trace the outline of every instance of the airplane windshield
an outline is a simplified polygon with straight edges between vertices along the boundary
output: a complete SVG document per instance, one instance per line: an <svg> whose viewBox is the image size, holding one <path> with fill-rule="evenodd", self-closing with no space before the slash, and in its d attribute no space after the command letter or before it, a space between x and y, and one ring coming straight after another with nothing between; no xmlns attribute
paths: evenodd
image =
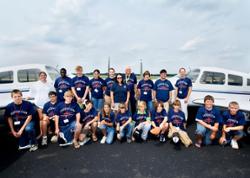
<svg viewBox="0 0 250 178"><path fill-rule="evenodd" d="M59 77L59 73L55 68L48 66L46 66L46 69L49 75L53 81L57 78Z"/></svg>
<svg viewBox="0 0 250 178"><path fill-rule="evenodd" d="M191 70L188 74L187 77L189 77L192 81L193 84L197 79L200 73L200 69L193 69L195 70Z"/></svg>

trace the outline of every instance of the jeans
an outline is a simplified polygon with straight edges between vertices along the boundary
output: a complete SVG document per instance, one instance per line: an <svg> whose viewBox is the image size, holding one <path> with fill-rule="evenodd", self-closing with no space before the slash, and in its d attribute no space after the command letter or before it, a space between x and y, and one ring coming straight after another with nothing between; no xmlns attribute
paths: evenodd
<svg viewBox="0 0 250 178"><path fill-rule="evenodd" d="M226 134L226 139L229 143L233 137L236 136L240 138L242 138L244 136L244 132L241 130L237 130L239 131L231 131L227 133Z"/></svg>
<svg viewBox="0 0 250 178"><path fill-rule="evenodd" d="M76 121L74 121L65 126L60 126L60 132L61 132L63 133L65 138L66 138L67 142L72 142L73 138L76 125Z"/></svg>
<svg viewBox="0 0 250 178"><path fill-rule="evenodd" d="M141 123L137 126L135 127L139 130L142 130L141 138L145 141L147 140L148 134L151 128L151 123L150 123L146 121Z"/></svg>
<svg viewBox="0 0 250 178"><path fill-rule="evenodd" d="M123 128L125 129L120 130L120 135L122 139L126 134L126 138L131 138L132 136L133 127L134 127L132 123L130 123L125 127Z"/></svg>
<svg viewBox="0 0 250 178"><path fill-rule="evenodd" d="M107 144L111 144L113 141L114 136L115 132L115 129L112 127L107 126L105 125L101 125L99 128L102 130L106 130L107 136L106 134L107 139L106 137L106 142Z"/></svg>
<svg viewBox="0 0 250 178"><path fill-rule="evenodd" d="M98 111L102 111L101 110L103 107L104 103L104 99L97 99L92 97L92 100L94 108Z"/></svg>
<svg viewBox="0 0 250 178"><path fill-rule="evenodd" d="M198 122L197 125L196 134L199 135L203 136L203 141L205 145L207 145L211 144L212 140L211 142L210 136L212 132L211 130L206 128L200 124Z"/></svg>
<svg viewBox="0 0 250 178"><path fill-rule="evenodd" d="M35 128L35 124L32 120L25 128L23 133L19 139L19 146L23 146L37 144L36 137Z"/></svg>

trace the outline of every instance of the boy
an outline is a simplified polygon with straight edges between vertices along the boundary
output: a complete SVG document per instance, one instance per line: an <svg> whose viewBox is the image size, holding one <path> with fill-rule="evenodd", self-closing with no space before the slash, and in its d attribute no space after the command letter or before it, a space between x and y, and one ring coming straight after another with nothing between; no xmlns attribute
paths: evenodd
<svg viewBox="0 0 250 178"><path fill-rule="evenodd" d="M43 107L43 112L42 129L42 141L41 145L44 146L48 145L47 144L47 134L48 126L51 128L49 129L54 131L55 125L54 121L55 117L55 110L57 105L58 105L56 92L52 91L50 91L48 95L50 100L49 102L45 103L45 105ZM57 142L57 138L58 137L54 136L51 138L51 142Z"/></svg>
<svg viewBox="0 0 250 178"><path fill-rule="evenodd" d="M58 137L59 135L59 146L64 146L71 145L72 143L73 138L73 134L75 131L75 127L80 125L80 116L81 110L79 106L76 102L73 102L73 95L72 91L69 90L64 93L64 97L65 101L58 104L55 111L55 132ZM74 140L74 146L75 148L79 148L79 144Z"/></svg>
<svg viewBox="0 0 250 178"><path fill-rule="evenodd" d="M213 106L214 102L214 98L212 96L208 95L206 97L205 95L204 102L205 106L201 106L198 111L196 117L197 124L196 135L196 141L195 146L198 148L200 148L203 141L204 141L204 144L207 145L211 144L212 142L216 137L219 125L219 124L221 121L221 116L218 110Z"/></svg>
<svg viewBox="0 0 250 178"><path fill-rule="evenodd" d="M226 144L230 142L232 148L235 149L239 149L239 147L237 141L241 139L242 139L243 135L244 135L243 131L245 123L245 117L243 113L239 111L239 104L236 102L234 101L229 103L229 107L227 111L224 112L222 116L223 118L223 124L222 135L219 141L221 145L222 145Z"/></svg>
<svg viewBox="0 0 250 178"><path fill-rule="evenodd" d="M5 112L5 118L7 118L8 123L12 133L14 137L19 139L19 150L28 149L31 151L34 151L38 149L36 138L35 129L35 123L36 122L32 121L32 116L35 112L33 105L29 102L22 99L22 92L16 89L11 92L11 96L13 100L13 102L7 105Z"/></svg>

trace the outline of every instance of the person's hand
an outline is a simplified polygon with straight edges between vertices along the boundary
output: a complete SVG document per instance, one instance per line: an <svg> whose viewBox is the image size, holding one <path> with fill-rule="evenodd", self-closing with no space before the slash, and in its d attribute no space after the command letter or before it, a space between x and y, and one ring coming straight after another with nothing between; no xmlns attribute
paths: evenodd
<svg viewBox="0 0 250 178"><path fill-rule="evenodd" d="M223 130L228 133L229 132L231 131L230 127L228 127Z"/></svg>
<svg viewBox="0 0 250 178"><path fill-rule="evenodd" d="M21 135L23 134L23 129L20 129L16 134L16 135L18 138L22 136Z"/></svg>
<svg viewBox="0 0 250 178"><path fill-rule="evenodd" d="M14 137L18 138L17 132L13 131L12 132L12 133Z"/></svg>
<svg viewBox="0 0 250 178"><path fill-rule="evenodd" d="M184 101L184 103L188 103L189 99L187 98L185 98Z"/></svg>
<svg viewBox="0 0 250 178"><path fill-rule="evenodd" d="M121 132L124 128L124 126L120 126L120 130Z"/></svg>
<svg viewBox="0 0 250 178"><path fill-rule="evenodd" d="M111 108L114 109L115 107L115 103L113 101L111 104Z"/></svg>
<svg viewBox="0 0 250 178"><path fill-rule="evenodd" d="M55 133L58 137L60 131L58 130L60 129L55 129Z"/></svg>
<svg viewBox="0 0 250 178"><path fill-rule="evenodd" d="M219 130L215 127L213 126L212 126L210 126L210 129L215 132Z"/></svg>
<svg viewBox="0 0 250 178"><path fill-rule="evenodd" d="M82 99L79 97L77 97L77 103L81 103L80 104L82 103Z"/></svg>
<svg viewBox="0 0 250 178"><path fill-rule="evenodd" d="M105 125L106 123L105 119L104 121L103 119L100 123L100 125Z"/></svg>
<svg viewBox="0 0 250 178"><path fill-rule="evenodd" d="M128 101L126 101L125 104L126 109L128 109Z"/></svg>

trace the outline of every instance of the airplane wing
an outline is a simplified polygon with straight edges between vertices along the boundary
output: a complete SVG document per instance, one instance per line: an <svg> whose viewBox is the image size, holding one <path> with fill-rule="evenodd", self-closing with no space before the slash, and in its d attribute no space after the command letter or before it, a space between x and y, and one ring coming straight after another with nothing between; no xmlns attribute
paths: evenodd
<svg viewBox="0 0 250 178"><path fill-rule="evenodd" d="M250 112L250 101L244 100L245 101L235 99L231 100L233 99L217 98L215 98L215 100L214 105L220 107L224 108L228 108L228 106L231 101L235 101L239 103L240 109L242 111ZM201 99L196 99L192 101L195 104L204 104L204 100L203 98Z"/></svg>

